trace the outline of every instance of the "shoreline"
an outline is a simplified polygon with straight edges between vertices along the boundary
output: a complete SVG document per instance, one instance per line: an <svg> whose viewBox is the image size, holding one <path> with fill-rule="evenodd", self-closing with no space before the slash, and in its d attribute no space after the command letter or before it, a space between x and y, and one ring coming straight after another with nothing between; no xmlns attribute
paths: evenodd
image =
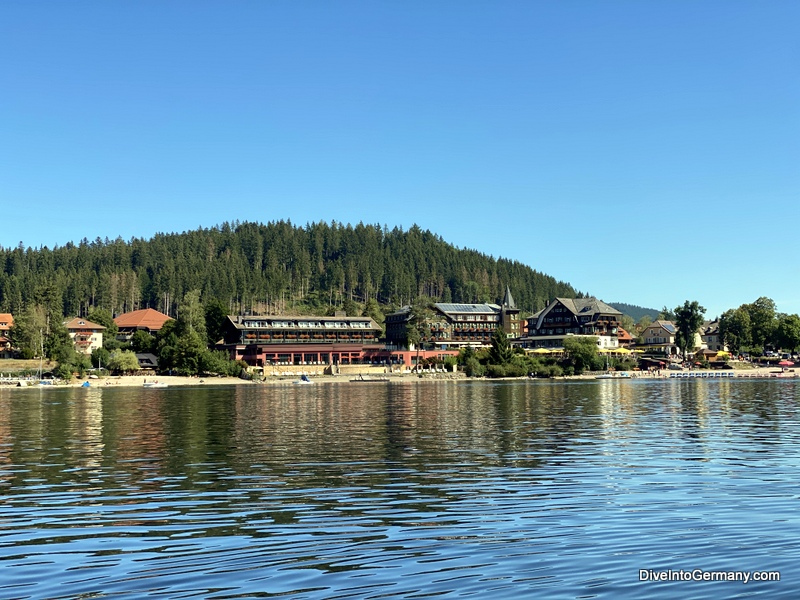
<svg viewBox="0 0 800 600"><path fill-rule="evenodd" d="M89 381L89 387L99 388L118 387L139 387L144 389L144 382L157 382L168 387L253 385L290 385L298 381L300 375L292 376L282 376L255 381L232 377L140 376L112 376L95 379L76 379L69 383L54 383L52 387L63 388L67 387L76 388L85 387L85 383ZM679 371L664 370L660 373L640 372L627 372L629 376L612 378L616 380L646 380L723 379L728 381L742 379L790 379L799 377L795 369L782 370L774 367L757 367L752 369L726 370L698 369ZM548 381L594 380L600 372L588 374L539 379L524 377L494 378L480 378L472 379L461 373L447 373L425 374L420 377L413 374L389 374L378 377L369 375L362 381L353 382L350 375L328 375L314 376L310 379L316 384L341 383L383 383L387 382L498 381L517 381L521 380ZM25 385L20 387L34 387L33 380L7 380L0 382L0 387L19 387L17 381L28 381L30 385Z"/></svg>

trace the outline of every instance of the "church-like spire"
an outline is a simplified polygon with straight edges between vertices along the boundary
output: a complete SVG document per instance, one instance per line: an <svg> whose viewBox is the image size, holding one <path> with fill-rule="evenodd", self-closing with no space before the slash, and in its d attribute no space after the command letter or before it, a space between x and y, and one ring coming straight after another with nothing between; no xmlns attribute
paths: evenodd
<svg viewBox="0 0 800 600"><path fill-rule="evenodd" d="M513 309L517 308L514 300L510 290L510 287L507 285L505 293L502 304L504 308Z"/></svg>

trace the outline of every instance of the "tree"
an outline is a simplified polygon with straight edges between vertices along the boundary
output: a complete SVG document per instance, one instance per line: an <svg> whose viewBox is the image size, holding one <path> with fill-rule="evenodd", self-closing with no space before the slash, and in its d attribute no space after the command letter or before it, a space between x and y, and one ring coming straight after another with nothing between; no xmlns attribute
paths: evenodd
<svg viewBox="0 0 800 600"><path fill-rule="evenodd" d="M659 321L660 320L675 321L677 317L677 309L673 310L669 310L665 305L661 310L658 316Z"/></svg>
<svg viewBox="0 0 800 600"><path fill-rule="evenodd" d="M502 327L498 327L494 332L491 339L491 345L489 353L489 363L496 365L505 365L511 361L513 357L513 351L511 347L506 334Z"/></svg>
<svg viewBox="0 0 800 600"><path fill-rule="evenodd" d="M200 301L200 290L196 289L186 292L178 308L178 322L182 331L192 331L197 333L201 338L205 339L206 335L206 325L205 312Z"/></svg>
<svg viewBox="0 0 800 600"><path fill-rule="evenodd" d="M593 336L571 336L564 339L564 348L568 355L574 369L575 374L580 374L585 370L592 367L596 362L598 358L598 338Z"/></svg>
<svg viewBox="0 0 800 600"><path fill-rule="evenodd" d="M106 348L102 347L100 348L96 348L92 351L91 358L93 365L97 365L97 368L107 368L111 354Z"/></svg>
<svg viewBox="0 0 800 600"><path fill-rule="evenodd" d="M636 324L635 329L632 333L632 335L637 336L641 335L647 328L651 324L653 320L649 315L643 315Z"/></svg>
<svg viewBox="0 0 800 600"><path fill-rule="evenodd" d="M108 368L111 370L126 373L132 372L139 369L139 365L138 360L133 352L126 350L117 350L112 353L109 359Z"/></svg>
<svg viewBox="0 0 800 600"><path fill-rule="evenodd" d="M621 318L621 326L624 330L633 335L635 331L635 323L633 318L627 314L623 314Z"/></svg>
<svg viewBox="0 0 800 600"><path fill-rule="evenodd" d="M698 331L703 322L705 310L696 300L691 302L687 300L682 306L677 307L674 311L676 330L676 343L681 350L684 361L688 355L689 350L694 348L695 339Z"/></svg>
<svg viewBox="0 0 800 600"><path fill-rule="evenodd" d="M800 316L795 314L791 315L780 315L775 333L775 339L779 347L789 351L794 354L800 346Z"/></svg>
<svg viewBox="0 0 800 600"><path fill-rule="evenodd" d="M743 305L743 308L748 312L750 317L752 344L763 351L766 345L770 343L777 324L776 313L776 307L774 301L766 297L760 297L754 303Z"/></svg>
<svg viewBox="0 0 800 600"><path fill-rule="evenodd" d="M136 353L151 353L154 351L156 340L151 334L144 330L139 330L135 331L131 338L130 343L131 350Z"/></svg>
<svg viewBox="0 0 800 600"><path fill-rule="evenodd" d="M15 317L14 323L9 333L12 345L19 350L22 358L27 359L42 356L45 343L47 327L47 317L45 309L39 305L29 305L21 314Z"/></svg>
<svg viewBox="0 0 800 600"><path fill-rule="evenodd" d="M381 336L385 330L385 316L378 302L374 298L370 298L366 303L363 311L363 315L372 318L383 330Z"/></svg>
<svg viewBox="0 0 800 600"><path fill-rule="evenodd" d="M214 298L205 303L204 311L205 313L205 320L208 345L214 345L224 336L224 330L228 315L228 308L220 299Z"/></svg>
<svg viewBox="0 0 800 600"><path fill-rule="evenodd" d="M59 362L74 362L72 359L75 352L74 343L65 326L61 322L54 324L51 328L50 335L45 336L44 345L45 356Z"/></svg>
<svg viewBox="0 0 800 600"><path fill-rule="evenodd" d="M724 343L733 354L738 354L751 345L751 338L750 314L743 306L739 308L726 311L719 317L719 328L720 334Z"/></svg>
<svg viewBox="0 0 800 600"><path fill-rule="evenodd" d="M110 352L120 348L121 344L117 337L118 331L118 327L111 312L107 310L99 308L92 308L86 317L90 321L101 325L106 328L103 334L103 347Z"/></svg>

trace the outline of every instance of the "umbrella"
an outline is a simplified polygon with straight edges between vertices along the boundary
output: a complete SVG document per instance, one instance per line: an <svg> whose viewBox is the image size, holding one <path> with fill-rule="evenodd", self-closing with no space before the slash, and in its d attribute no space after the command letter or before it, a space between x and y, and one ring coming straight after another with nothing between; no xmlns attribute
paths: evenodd
<svg viewBox="0 0 800 600"><path fill-rule="evenodd" d="M794 366L794 362L789 360L783 360L778 363L779 366Z"/></svg>

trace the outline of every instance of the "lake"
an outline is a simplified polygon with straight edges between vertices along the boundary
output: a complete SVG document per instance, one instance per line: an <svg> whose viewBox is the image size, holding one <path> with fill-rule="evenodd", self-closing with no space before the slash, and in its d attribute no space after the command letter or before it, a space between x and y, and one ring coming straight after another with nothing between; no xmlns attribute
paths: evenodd
<svg viewBox="0 0 800 600"><path fill-rule="evenodd" d="M465 598L676 598L796 597L800 587L798 466L800 462L799 383L793 380L589 380L567 381L334 383L313 385L254 385L152 389L124 388L0 389L0 598ZM748 575L750 582L723 580Z"/></svg>

